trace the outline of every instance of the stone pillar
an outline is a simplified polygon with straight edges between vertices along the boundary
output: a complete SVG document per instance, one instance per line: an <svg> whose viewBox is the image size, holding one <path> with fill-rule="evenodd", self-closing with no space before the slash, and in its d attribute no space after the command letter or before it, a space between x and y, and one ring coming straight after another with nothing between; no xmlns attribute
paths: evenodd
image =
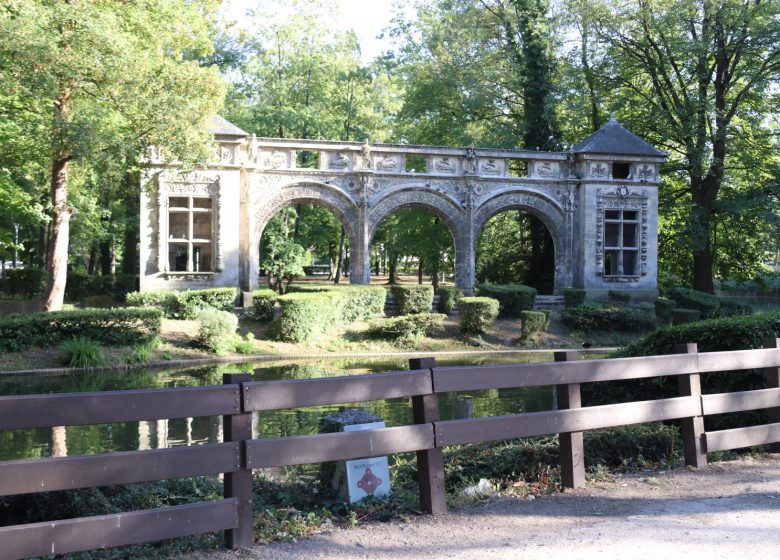
<svg viewBox="0 0 780 560"><path fill-rule="evenodd" d="M360 185L358 205L358 222L355 228L355 239L350 241L350 284L370 284L370 230L367 218L369 203L370 181L374 180L370 176L361 174L358 178Z"/></svg>
<svg viewBox="0 0 780 560"><path fill-rule="evenodd" d="M464 223L460 224L454 238L455 244L455 284L468 295L473 295L475 287L475 256L476 236L474 220L474 205L473 186L472 182L467 182L467 191L465 205L465 218Z"/></svg>

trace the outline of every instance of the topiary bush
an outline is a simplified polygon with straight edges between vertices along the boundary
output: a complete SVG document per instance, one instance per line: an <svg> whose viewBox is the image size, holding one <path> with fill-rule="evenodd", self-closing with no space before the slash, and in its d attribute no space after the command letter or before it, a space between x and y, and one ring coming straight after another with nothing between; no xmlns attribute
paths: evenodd
<svg viewBox="0 0 780 560"><path fill-rule="evenodd" d="M320 338L326 330L336 323L338 312L338 308L334 301L338 296L332 292L308 293L287 293L277 299L282 309L273 330L274 335L282 341L299 343L304 342L313 342Z"/></svg>
<svg viewBox="0 0 780 560"><path fill-rule="evenodd" d="M623 291L613 290L608 290L608 296L609 300L617 303L628 304L631 299L631 294L627 292Z"/></svg>
<svg viewBox="0 0 780 560"><path fill-rule="evenodd" d="M530 340L537 334L544 331L548 322L548 316L546 313L539 311L521 311L521 337L525 340Z"/></svg>
<svg viewBox="0 0 780 560"><path fill-rule="evenodd" d="M622 330L635 331L651 329L656 326L654 318L646 314L621 305L609 304L583 304L579 306L564 309L561 315L561 319L563 323L573 328L583 330L613 330L618 329Z"/></svg>
<svg viewBox="0 0 780 560"><path fill-rule="evenodd" d="M528 310L533 310L537 293L536 289L531 287L518 284L500 285L493 285L485 284L477 287L477 292L479 296L492 298L499 301L499 313L502 318L520 318L521 311Z"/></svg>
<svg viewBox="0 0 780 560"><path fill-rule="evenodd" d="M496 299L485 297L462 297L458 305L461 331L470 334L475 334L484 333L495 321L499 313L499 303Z"/></svg>
<svg viewBox="0 0 780 560"><path fill-rule="evenodd" d="M654 303L655 314L658 321L664 323L670 323L672 320L672 311L675 307L676 303L672 300L664 298L657 298Z"/></svg>
<svg viewBox="0 0 780 560"><path fill-rule="evenodd" d="M692 309L698 310L701 314L701 318L705 319L723 316L748 315L753 313L750 306L741 304L732 300L724 299L714 295L690 289L676 287L668 290L668 297L676 302L679 308Z"/></svg>
<svg viewBox="0 0 780 560"><path fill-rule="evenodd" d="M274 306L279 296L273 289L260 289L252 292L253 303L252 318L259 321L271 321L274 317Z"/></svg>
<svg viewBox="0 0 780 560"><path fill-rule="evenodd" d="M447 316L443 314L425 313L420 313L388 318L382 318L372 323L369 329L369 334L378 338L394 340L401 342L410 342L422 337L441 330L443 321Z"/></svg>
<svg viewBox="0 0 780 560"><path fill-rule="evenodd" d="M162 314L159 309L123 308L105 309L88 309L70 311L34 313L30 314L13 314L0 317L0 351L17 351L34 346L51 346L79 335L104 344L115 345L131 345L151 341L160 336Z"/></svg>
<svg viewBox="0 0 780 560"><path fill-rule="evenodd" d="M227 311L233 310L237 294L237 288L212 288L212 289L178 291L156 291L128 293L126 298L128 305L142 307L157 307L162 309L165 317L171 319L196 319L200 311L207 308L212 308Z"/></svg>
<svg viewBox="0 0 780 560"><path fill-rule="evenodd" d="M218 355L223 355L234 349L236 341L236 333L238 326L238 319L236 315L230 312L211 308L200 310L197 318L201 323L198 334L198 342L212 352Z"/></svg>
<svg viewBox="0 0 780 560"><path fill-rule="evenodd" d="M396 305L398 315L430 313L432 306L434 291L432 286L414 285L396 285L391 287L391 292Z"/></svg>
<svg viewBox="0 0 780 560"><path fill-rule="evenodd" d="M564 302L566 308L576 307L581 305L585 303L587 293L585 289L570 288L566 288L563 290Z"/></svg>
<svg viewBox="0 0 780 560"><path fill-rule="evenodd" d="M439 287L438 292L439 298L437 304L437 311L448 315L452 313L457 303L463 296L463 291L454 287Z"/></svg>
<svg viewBox="0 0 780 560"><path fill-rule="evenodd" d="M701 319L701 313L698 309L675 308L671 310L671 322L676 325L690 323L698 321Z"/></svg>

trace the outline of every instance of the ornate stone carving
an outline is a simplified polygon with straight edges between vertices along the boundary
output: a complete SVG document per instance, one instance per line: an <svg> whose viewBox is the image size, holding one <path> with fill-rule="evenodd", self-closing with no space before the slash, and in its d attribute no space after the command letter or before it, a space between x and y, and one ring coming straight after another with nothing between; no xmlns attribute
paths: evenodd
<svg viewBox="0 0 780 560"><path fill-rule="evenodd" d="M361 152L362 160L361 164L363 169L371 169L371 149L367 138L364 143L361 147Z"/></svg>
<svg viewBox="0 0 780 560"><path fill-rule="evenodd" d="M337 152L329 155L329 167L332 169L338 169L343 170L347 168L349 164L349 158L345 154L341 152Z"/></svg>
<svg viewBox="0 0 780 560"><path fill-rule="evenodd" d="M433 158L433 167L435 173L441 173L450 174L455 173L457 169L455 164L449 156L442 156Z"/></svg>
<svg viewBox="0 0 780 560"><path fill-rule="evenodd" d="M390 155L381 155L376 158L375 163L375 171L385 172L398 171L400 168L400 158L396 156Z"/></svg>
<svg viewBox="0 0 780 560"><path fill-rule="evenodd" d="M471 145L466 151L465 164L465 168L464 170L466 173L475 174L477 173L477 158L476 149Z"/></svg>
<svg viewBox="0 0 780 560"><path fill-rule="evenodd" d="M550 178L559 176L560 171L559 162L541 161L535 161L534 166L535 174L540 177L545 178Z"/></svg>
<svg viewBox="0 0 780 560"><path fill-rule="evenodd" d="M483 175L494 176L499 176L504 175L505 167L505 162L502 160L491 158L480 159L479 168L479 173Z"/></svg>
<svg viewBox="0 0 780 560"><path fill-rule="evenodd" d="M223 196L221 188L217 188L216 197L216 207L214 215L214 227L216 234L216 247L214 259L215 259L215 263L214 268L216 272L222 272L224 268L223 241L224 236L221 228L223 208Z"/></svg>
<svg viewBox="0 0 780 560"><path fill-rule="evenodd" d="M224 145L220 145L219 152L219 159L222 164L229 164L233 163L233 150L232 146Z"/></svg>
<svg viewBox="0 0 780 560"><path fill-rule="evenodd" d="M637 175L641 181L653 181L655 178L655 169L653 165L643 164L638 167Z"/></svg>
<svg viewBox="0 0 780 560"><path fill-rule="evenodd" d="M590 170L589 177L594 178L602 179L607 178L608 174L608 168L604 163L600 162L595 162L590 164Z"/></svg>
<svg viewBox="0 0 780 560"><path fill-rule="evenodd" d="M596 274L608 282L625 282L638 281L639 276L647 276L648 262L648 229L649 219L648 215L649 203L649 196L646 190L631 190L625 184L615 188L597 189L596 243L595 254ZM639 212L640 237L639 252L639 275L607 276L603 274L604 264L604 214L606 210L627 210L635 210Z"/></svg>
<svg viewBox="0 0 780 560"><path fill-rule="evenodd" d="M414 206L429 208L446 222L454 238L466 228L462 223L462 212L456 204L444 196L423 188L417 188L390 193L373 206L367 216L368 227L373 232L378 225L388 216L400 208Z"/></svg>
<svg viewBox="0 0 780 560"><path fill-rule="evenodd" d="M276 169L289 167L288 159L289 155L282 151L278 150L274 150L266 156L263 161L264 166L271 169Z"/></svg>
<svg viewBox="0 0 780 560"><path fill-rule="evenodd" d="M247 154L248 162L252 164L257 164L257 161L259 153L259 147L257 137L253 132L247 144Z"/></svg>

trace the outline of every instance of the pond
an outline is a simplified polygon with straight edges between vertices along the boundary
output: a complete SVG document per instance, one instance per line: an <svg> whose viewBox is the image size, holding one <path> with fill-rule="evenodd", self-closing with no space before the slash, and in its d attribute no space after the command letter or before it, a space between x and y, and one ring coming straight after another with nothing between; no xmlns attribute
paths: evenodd
<svg viewBox="0 0 780 560"><path fill-rule="evenodd" d="M360 375L375 372L408 370L408 360L402 358L349 360L319 360L290 362L221 364L205 367L162 370L138 370L52 376L8 377L0 378L0 395L15 395L217 385L222 383L222 374L230 372L251 372L254 381L327 377L339 375ZM0 460L88 454L101 452L140 450L218 442L222 440L222 418L206 416L182 419L141 421L98 425L0 431ZM255 413L253 419L253 437L274 437L317 433L320 419L327 414L351 408L365 408L383 419L388 427L412 423L411 398L401 398L381 401L314 407ZM554 396L552 387L535 387L520 389L505 389L441 395L440 405L442 420L538 411L552 408ZM475 355L437 358L438 365L475 365L553 360L552 353L533 354ZM604 357L594 353L582 354L581 359Z"/></svg>

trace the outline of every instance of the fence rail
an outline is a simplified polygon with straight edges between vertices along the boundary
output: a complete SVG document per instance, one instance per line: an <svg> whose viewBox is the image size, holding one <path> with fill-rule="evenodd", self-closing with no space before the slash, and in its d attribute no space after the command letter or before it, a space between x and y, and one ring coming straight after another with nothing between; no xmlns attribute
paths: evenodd
<svg viewBox="0 0 780 560"><path fill-rule="evenodd" d="M559 433L562 480L567 487L584 485L583 431L654 421L681 419L686 465L706 466L706 452L763 444L780 452L780 343L774 339L765 342L766 349L699 354L695 344L681 345L674 355L577 362L574 352L557 352L553 363L465 367L437 367L432 358L410 360L410 371L308 380L252 382L249 374L226 374L222 386L192 388L0 397L0 429L48 427L198 416L223 416L224 442L190 447L0 462L0 496L141 482L210 474L225 474L224 499L166 508L13 526L0 528L0 559L13 559L153 541L204 532L225 530L228 547L252 545L252 469L349 459L396 453L416 452L421 505L424 512L446 512L442 447L446 446ZM252 439L251 422L253 411L370 401L411 396L414 424L362 431L260 439ZM532 386L555 386L558 398L558 410L462 420L440 421L438 399L440 393ZM580 384L646 378L660 376L678 376L679 397L587 407L581 407ZM763 368L767 389L724 394L701 395L700 373ZM764 425L705 433L703 416L766 408L769 422Z"/></svg>

